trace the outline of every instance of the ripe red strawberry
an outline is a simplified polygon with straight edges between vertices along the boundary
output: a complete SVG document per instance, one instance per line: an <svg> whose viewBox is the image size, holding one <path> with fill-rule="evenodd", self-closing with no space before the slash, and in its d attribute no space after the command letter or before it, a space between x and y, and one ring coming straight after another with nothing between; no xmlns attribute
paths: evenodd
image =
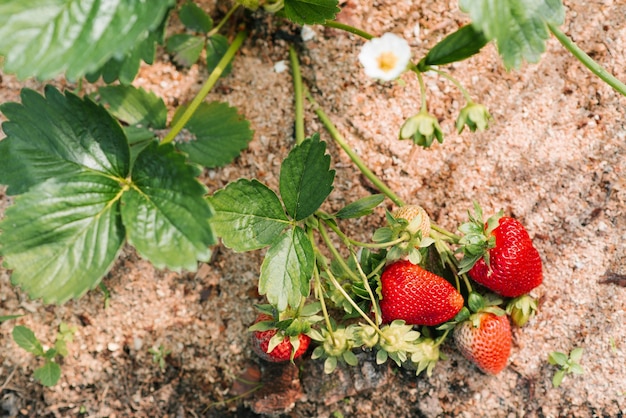
<svg viewBox="0 0 626 418"><path fill-rule="evenodd" d="M527 293L542 283L542 264L540 256L523 225L515 219L508 217L502 217L491 233L495 238L495 247L488 250L489 266L481 257L469 271L470 277L478 283L505 297L517 297Z"/></svg>
<svg viewBox="0 0 626 418"><path fill-rule="evenodd" d="M389 265L381 275L381 290L382 298L380 305L383 322L389 323L400 318L410 325L438 325L451 319L463 308L464 300L460 294L447 280L405 260L401 260Z"/></svg>
<svg viewBox="0 0 626 418"><path fill-rule="evenodd" d="M267 351L270 344L270 340L278 333L278 329L274 328L263 331L254 331L251 338L253 351L263 359L272 362L276 362L289 361L292 357L292 353L295 347L295 352L293 355L293 359L297 358L306 352L311 342L311 338L303 333L297 336L297 349L293 344L289 336L284 336L283 340L276 345L269 353ZM255 324L262 321L269 321L273 320L272 316L262 313L256 317Z"/></svg>
<svg viewBox="0 0 626 418"><path fill-rule="evenodd" d="M469 320L462 322L455 327L453 335L457 347L464 357L476 364L483 372L490 374L497 374L505 368L510 354L512 342L511 328L507 315L498 316L492 313L485 312L481 312L472 315Z"/></svg>

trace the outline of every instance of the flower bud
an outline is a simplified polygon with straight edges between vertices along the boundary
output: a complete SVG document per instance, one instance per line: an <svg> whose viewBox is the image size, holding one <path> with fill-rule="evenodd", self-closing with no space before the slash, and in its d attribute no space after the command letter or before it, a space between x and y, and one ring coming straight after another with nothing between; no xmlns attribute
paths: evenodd
<svg viewBox="0 0 626 418"><path fill-rule="evenodd" d="M430 147L435 137L439 143L443 143L443 133L439 124L436 118L425 110L422 110L417 114L407 119L401 128L400 133L400 140L411 138L415 144L426 148Z"/></svg>
<svg viewBox="0 0 626 418"><path fill-rule="evenodd" d="M488 121L492 118L485 106L481 104L470 102L461 110L456 122L456 128L458 133L461 133L466 124L473 133L477 130L483 131L488 127Z"/></svg>
<svg viewBox="0 0 626 418"><path fill-rule="evenodd" d="M513 323L519 327L523 326L536 314L537 308L537 301L527 294L518 297L510 301L507 306L506 311L511 317Z"/></svg>

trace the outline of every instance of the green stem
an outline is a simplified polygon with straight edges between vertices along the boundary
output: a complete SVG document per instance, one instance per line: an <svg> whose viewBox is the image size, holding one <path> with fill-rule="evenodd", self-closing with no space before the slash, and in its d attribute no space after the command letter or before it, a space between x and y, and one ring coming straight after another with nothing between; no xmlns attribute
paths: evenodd
<svg viewBox="0 0 626 418"><path fill-rule="evenodd" d="M368 279L376 275L381 270L386 266L386 259L383 259L372 271L368 276Z"/></svg>
<svg viewBox="0 0 626 418"><path fill-rule="evenodd" d="M376 299L369 283L368 278L364 272L357 258L355 253L351 249L351 256L358 270L363 282L364 286L367 291L371 301L375 317L376 324L381 324L382 322L380 309Z"/></svg>
<svg viewBox="0 0 626 418"><path fill-rule="evenodd" d="M609 73L574 43L571 39L552 24L548 24L548 28L565 48L571 53L584 65L593 73L618 92L625 96L626 96L626 85Z"/></svg>
<svg viewBox="0 0 626 418"><path fill-rule="evenodd" d="M176 121L166 136L161 140L160 145L164 145L173 141L187 123L192 116L216 83L226 67L230 62L242 44L247 35L246 31L240 31L237 35L228 49L208 78L198 93L180 117Z"/></svg>
<svg viewBox="0 0 626 418"><path fill-rule="evenodd" d="M324 219L324 223L334 231L342 240L349 250L352 259L357 267L361 279L373 305L375 318L377 324L381 323L380 316L380 310L373 293L369 284L367 275L363 271L361 266L352 247L351 239L343 233L335 223ZM352 277L354 277L353 273L336 251L333 246L331 250L343 269ZM328 246L331 243L325 242ZM392 243L384 243L389 245Z"/></svg>
<svg viewBox="0 0 626 418"><path fill-rule="evenodd" d="M371 34L362 30L346 24L335 21L328 20L323 25L327 27L338 29L357 35L367 40L374 38L375 37Z"/></svg>
<svg viewBox="0 0 626 418"><path fill-rule="evenodd" d="M427 112L426 91L425 84L423 78L423 76L421 72L417 71L416 73L418 78L420 90L421 101L421 105L420 112L424 112L425 113Z"/></svg>
<svg viewBox="0 0 626 418"><path fill-rule="evenodd" d="M385 336L380 329L361 309L340 285L330 270L331 269L326 268L325 271L332 283L340 292L343 296L369 325L373 327L380 337L388 341L388 337Z"/></svg>
<svg viewBox="0 0 626 418"><path fill-rule="evenodd" d="M472 292L472 287L470 281L465 273L460 275L458 273L458 262L454 255L448 246L441 238L435 234L431 234L431 236L435 241L435 247L443 263L447 264L452 271L456 281L456 285L457 291L461 292L460 288L459 275L463 280L469 294Z"/></svg>
<svg viewBox="0 0 626 418"><path fill-rule="evenodd" d="M342 295L359 314L364 319L371 325L382 338L386 338L380 329L362 309L356 303L345 290L336 279L328 267L327 265L323 267L331 282ZM334 246L330 240L326 228L320 223L319 231L322 238L327 247L331 252L342 268L353 277L358 278L349 268ZM371 303L375 303L373 299Z"/></svg>
<svg viewBox="0 0 626 418"><path fill-rule="evenodd" d="M404 202L369 169L363 161L350 147L329 118L312 97L308 91L306 91L307 97L314 107L315 112L330 134L331 136L346 153L363 174L384 194L398 206L404 206Z"/></svg>
<svg viewBox="0 0 626 418"><path fill-rule="evenodd" d="M326 261L324 256L320 252L318 248L314 246L315 258L316 263L314 267L315 291L317 299L320 303L325 323L333 344L336 344L336 340L330 319L325 301L324 294L320 278L319 269L318 265L325 265ZM313 230L308 228L307 233L310 242L314 243Z"/></svg>
<svg viewBox="0 0 626 418"><path fill-rule="evenodd" d="M341 256L331 241L329 237L326 229L323 223L319 223L319 228L320 234L324 242L335 259L344 272L354 281L358 281L359 279L357 275L350 269Z"/></svg>
<svg viewBox="0 0 626 418"><path fill-rule="evenodd" d="M207 38L209 38L217 33L218 33L222 26L226 23L233 13L237 10L240 5L240 3L235 2L235 3L222 19L217 26L214 27L211 31L207 33Z"/></svg>
<svg viewBox="0 0 626 418"><path fill-rule="evenodd" d="M295 112L295 134L296 144L300 144L305 140L304 121L304 105L303 86L302 79L298 57L296 51L291 44L289 48L289 53L292 69L292 73L294 88Z"/></svg>
<svg viewBox="0 0 626 418"><path fill-rule="evenodd" d="M460 90L468 104L474 103L468 91L464 88L458 80L446 72L430 67L429 66L428 70L433 71L439 75L445 78L452 83Z"/></svg>
<svg viewBox="0 0 626 418"><path fill-rule="evenodd" d="M326 305L325 300L318 269L317 266L314 270L315 283L315 287L317 298L320 302L321 307L323 315L326 325L328 331L334 344L336 344L336 342L332 326Z"/></svg>
<svg viewBox="0 0 626 418"><path fill-rule="evenodd" d="M460 241L461 237L431 222L431 229L448 238L452 240L452 242L456 244Z"/></svg>
<svg viewBox="0 0 626 418"><path fill-rule="evenodd" d="M346 245L351 245L359 247L377 249L386 248L398 244L407 240L406 237L401 237L393 241L388 242L376 243L362 242L352 239L343 233L334 222L324 220L327 226L331 229L343 240Z"/></svg>
<svg viewBox="0 0 626 418"><path fill-rule="evenodd" d="M444 342L448 335L451 329L452 328L449 328L445 330L445 331L441 336L437 338L434 345L436 347L440 345Z"/></svg>

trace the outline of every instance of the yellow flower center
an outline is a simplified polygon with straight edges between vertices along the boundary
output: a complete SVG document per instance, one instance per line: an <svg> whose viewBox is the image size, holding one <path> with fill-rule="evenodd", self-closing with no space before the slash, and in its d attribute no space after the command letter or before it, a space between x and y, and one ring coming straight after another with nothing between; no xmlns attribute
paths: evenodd
<svg viewBox="0 0 626 418"><path fill-rule="evenodd" d="M378 66L383 72L388 72L392 70L396 67L398 61L398 57L392 52L384 52L377 57Z"/></svg>

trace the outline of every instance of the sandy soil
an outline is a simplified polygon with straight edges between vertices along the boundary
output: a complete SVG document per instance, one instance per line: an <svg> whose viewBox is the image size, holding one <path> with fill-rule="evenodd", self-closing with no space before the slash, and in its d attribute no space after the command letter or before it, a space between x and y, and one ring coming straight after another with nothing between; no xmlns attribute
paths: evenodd
<svg viewBox="0 0 626 418"><path fill-rule="evenodd" d="M405 85L375 83L365 77L356 59L362 40L345 33L314 26L315 38L299 45L304 76L315 97L370 168L406 201L422 204L438 224L452 230L464 221L474 199L490 214L501 209L525 223L544 261L544 284L532 293L540 299L540 312L526 327L514 331L514 348L508 368L495 377L482 374L450 347L444 348L449 360L439 363L432 378L416 377L411 372L377 368L366 358L357 371L340 371L329 380L312 360L301 361L299 370L262 364L251 351L246 330L256 315L252 304L264 302L255 289L263 253L236 254L218 245L213 263L199 265L199 272L179 274L158 270L127 248L104 281L112 295L106 308L101 290L61 306L44 306L10 285L9 272L0 268L0 314L25 313L17 322L31 327L42 341L51 344L60 321L78 326L59 384L48 390L32 380L32 371L40 363L20 349L9 336L14 322L0 325L0 416L189 417L255 416L262 411L289 416L352 416L621 417L626 411L626 287L617 279L626 273L626 100L592 75L552 38L540 63L524 65L519 71L505 72L492 44L476 57L447 67L494 116L490 129L483 133L454 134L454 118L464 103L459 92L445 80L428 74L429 108L441 121L447 139L427 151L395 139L403 120L419 111L419 90L414 76L404 75ZM293 34L263 19L234 61L233 74L221 81L208 100L223 100L240 109L255 130L254 141L231 166L207 172L206 183L212 192L239 177L256 178L276 188L280 163L293 144L292 82L289 71L275 72L275 63L288 59L287 44ZM467 20L455 2L365 1L344 1L341 19L378 35L390 30L409 39L416 57ZM563 30L619 79L626 80L626 4L620 1L566 2L567 16ZM162 96L171 109L194 95L207 75L204 65L178 70L161 50L157 64L142 69L135 83ZM332 210L373 192L343 152L329 142L337 180L326 207ZM555 369L546 362L550 351L567 351L582 346L584 375L566 378L559 389L550 384ZM357 239L367 240L382 221L383 209L359 222L346 222L344 228ZM18 101L21 86L43 90L35 81L19 82L9 75L1 75L0 102ZM250 397L239 396L249 388L237 382L239 375L254 380L261 372L263 388ZM164 372L154 363L148 349L162 345L170 351ZM307 110L306 132L330 140L311 110ZM224 14L224 5L201 1L216 19ZM0 216L12 201L0 191ZM278 389L276 382L286 382L290 390Z"/></svg>

